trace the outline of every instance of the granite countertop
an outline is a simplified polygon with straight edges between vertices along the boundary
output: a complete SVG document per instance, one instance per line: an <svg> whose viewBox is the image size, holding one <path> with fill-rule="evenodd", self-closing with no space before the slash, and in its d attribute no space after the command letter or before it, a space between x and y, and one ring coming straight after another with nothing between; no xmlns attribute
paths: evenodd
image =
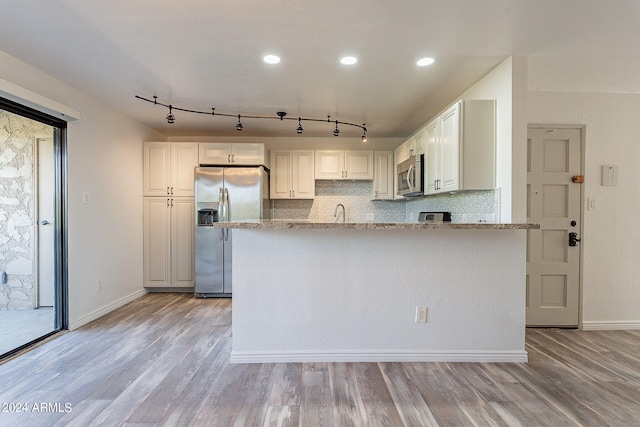
<svg viewBox="0 0 640 427"><path fill-rule="evenodd" d="M227 222L222 222L214 223L214 227L219 228L254 229L341 229L364 230L388 229L392 230L415 229L470 229L493 230L510 230L539 229L541 224L513 223L456 223L448 222L434 223L412 222L379 223L375 222L345 222L347 223L283 220L257 220L255 221Z"/></svg>

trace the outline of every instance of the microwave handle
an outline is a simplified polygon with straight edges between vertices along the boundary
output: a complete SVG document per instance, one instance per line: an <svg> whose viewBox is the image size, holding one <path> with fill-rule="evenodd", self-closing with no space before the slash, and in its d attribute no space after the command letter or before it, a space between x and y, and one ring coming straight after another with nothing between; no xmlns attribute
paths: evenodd
<svg viewBox="0 0 640 427"><path fill-rule="evenodd" d="M413 192L413 183L411 182L412 170L414 166L412 163L409 167L406 180L409 187L409 191L412 192Z"/></svg>

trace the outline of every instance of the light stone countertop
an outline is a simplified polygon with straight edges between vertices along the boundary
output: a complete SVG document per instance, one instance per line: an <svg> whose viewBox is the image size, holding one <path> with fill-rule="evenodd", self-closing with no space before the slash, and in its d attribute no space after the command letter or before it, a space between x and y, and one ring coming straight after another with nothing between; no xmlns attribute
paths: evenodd
<svg viewBox="0 0 640 427"><path fill-rule="evenodd" d="M335 222L301 221L289 220L257 220L255 221L227 222L220 222L214 223L214 228L258 229L339 229L362 230L374 230L378 229L393 230L418 229L468 229L491 230L516 230L539 229L541 224L515 223L456 223L448 222L434 223L412 222L379 223L375 222L345 222L347 223Z"/></svg>

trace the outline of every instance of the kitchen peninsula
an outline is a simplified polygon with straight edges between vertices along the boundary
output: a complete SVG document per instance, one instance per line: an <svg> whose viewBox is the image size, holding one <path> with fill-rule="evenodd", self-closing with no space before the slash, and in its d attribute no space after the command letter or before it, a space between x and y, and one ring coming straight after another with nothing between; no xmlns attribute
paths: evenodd
<svg viewBox="0 0 640 427"><path fill-rule="evenodd" d="M538 224L444 223L335 223L299 221L259 221L255 222L220 222L214 226L234 229L233 264L233 348L230 361L237 363L352 361L527 361L527 354L524 348L525 318L526 230L538 228Z"/></svg>

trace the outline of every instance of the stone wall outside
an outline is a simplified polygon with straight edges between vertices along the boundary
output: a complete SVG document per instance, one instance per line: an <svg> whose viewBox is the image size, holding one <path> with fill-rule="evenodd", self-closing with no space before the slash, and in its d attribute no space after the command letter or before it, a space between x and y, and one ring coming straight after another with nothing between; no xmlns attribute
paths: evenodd
<svg viewBox="0 0 640 427"><path fill-rule="evenodd" d="M34 143L37 137L54 134L51 127L23 117L0 110L0 272L5 271L8 277L8 282L0 285L0 310L27 309L34 308L36 304L35 283L35 238L34 234L35 212L34 187Z"/></svg>

